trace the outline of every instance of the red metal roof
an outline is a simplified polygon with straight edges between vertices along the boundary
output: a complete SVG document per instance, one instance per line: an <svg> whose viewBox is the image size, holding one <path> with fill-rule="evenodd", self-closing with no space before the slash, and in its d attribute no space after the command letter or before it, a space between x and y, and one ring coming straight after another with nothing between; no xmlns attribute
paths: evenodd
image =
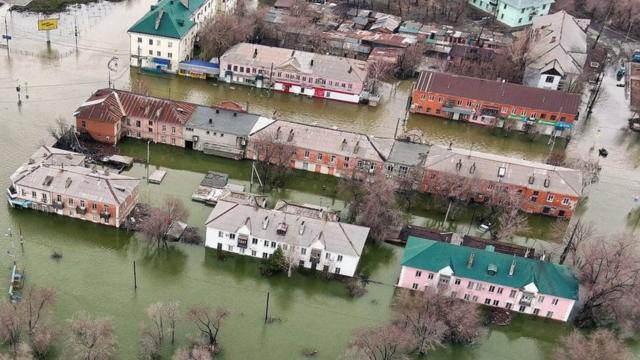
<svg viewBox="0 0 640 360"><path fill-rule="evenodd" d="M116 93L109 89L103 89L97 91L85 102L77 109L75 113L76 117L83 119L87 119L101 121L112 124L120 121L124 115L124 112L118 97Z"/></svg>
<svg viewBox="0 0 640 360"><path fill-rule="evenodd" d="M554 90L550 90L503 82L443 73L427 71L421 73L416 86L417 91L430 92L502 104L546 111L570 114L577 114L581 101L580 95Z"/></svg>
<svg viewBox="0 0 640 360"><path fill-rule="evenodd" d="M196 107L196 105L184 102L170 100L147 96L121 90L115 90L119 96L126 116L179 124L184 125L189 119Z"/></svg>

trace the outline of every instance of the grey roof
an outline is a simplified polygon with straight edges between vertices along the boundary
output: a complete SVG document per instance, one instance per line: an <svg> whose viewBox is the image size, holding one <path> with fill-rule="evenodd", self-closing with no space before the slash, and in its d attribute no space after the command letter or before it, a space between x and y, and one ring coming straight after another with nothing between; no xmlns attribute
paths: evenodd
<svg viewBox="0 0 640 360"><path fill-rule="evenodd" d="M395 141L389 157L388 161L393 163L414 166L422 165L424 159L427 157L430 150L430 146L425 144L419 144L400 141Z"/></svg>
<svg viewBox="0 0 640 360"><path fill-rule="evenodd" d="M266 209L260 207L244 205L223 201L219 201L209 216L205 224L209 228L236 233L243 233L263 239L281 242L300 247L320 247L329 252L359 257L362 253L370 228L360 226L288 214L282 211ZM284 235L278 234L276 229L280 223L286 223L287 230ZM265 227L265 218L268 220Z"/></svg>
<svg viewBox="0 0 640 360"><path fill-rule="evenodd" d="M59 166L42 164L35 167L15 181L16 185L42 190L91 201L121 204L132 194L139 183L139 179L127 176L89 169L81 166Z"/></svg>
<svg viewBox="0 0 640 360"><path fill-rule="evenodd" d="M227 185L229 176L227 174L211 171L209 171L205 176L199 185L203 186L222 189Z"/></svg>
<svg viewBox="0 0 640 360"><path fill-rule="evenodd" d="M267 124L273 121L257 115L243 112L236 112L228 110L202 106L198 106L188 121L186 126L208 130L214 130L219 132L241 136L248 136L254 131L254 127L259 123L261 119L268 120Z"/></svg>
<svg viewBox="0 0 640 360"><path fill-rule="evenodd" d="M534 190L555 192L561 194L581 197L582 181L582 176L580 171L572 169L498 155L454 148L450 150L442 146L434 146L430 148L426 164L427 169L451 173L455 172L456 165L459 161L463 164L458 173L466 176L491 181L498 181L509 184L530 188ZM505 167L505 176L500 178L497 173L501 167ZM534 175L534 183L530 185L529 180L530 175ZM549 187L544 186L545 179L549 179ZM470 171L474 164L474 170Z"/></svg>
<svg viewBox="0 0 640 360"><path fill-rule="evenodd" d="M84 166L85 159L86 157L82 154L43 145L36 150L30 157L28 161L17 169L11 176L10 179L14 181L30 171L32 169L42 164L66 166Z"/></svg>
<svg viewBox="0 0 640 360"><path fill-rule="evenodd" d="M532 46L529 52L527 67L539 70L554 68L563 75L568 73L575 74L581 74L587 58L587 39L586 28L589 23L589 19L578 19L568 14L563 10L553 14L534 18L532 27L533 33Z"/></svg>

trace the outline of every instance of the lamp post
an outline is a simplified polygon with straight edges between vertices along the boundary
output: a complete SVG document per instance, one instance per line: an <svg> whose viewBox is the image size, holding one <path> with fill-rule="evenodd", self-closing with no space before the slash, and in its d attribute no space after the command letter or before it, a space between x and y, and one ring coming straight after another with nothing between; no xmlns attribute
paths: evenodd
<svg viewBox="0 0 640 360"><path fill-rule="evenodd" d="M111 77L111 72L114 71L114 72L117 71L118 63L119 58L114 56L109 60L107 64L108 72L108 87L111 88L112 88Z"/></svg>

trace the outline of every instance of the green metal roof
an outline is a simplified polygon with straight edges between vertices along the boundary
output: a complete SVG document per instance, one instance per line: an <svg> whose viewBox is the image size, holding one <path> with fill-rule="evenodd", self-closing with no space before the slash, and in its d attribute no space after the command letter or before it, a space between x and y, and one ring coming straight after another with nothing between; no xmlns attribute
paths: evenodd
<svg viewBox="0 0 640 360"><path fill-rule="evenodd" d="M492 251L462 246L410 236L408 239L401 264L409 267L437 272L448 266L451 267L455 276L516 288L523 288L526 284L534 283L540 293L564 298L577 300L579 283L572 273L566 266L527 258L513 256ZM516 263L514 274L509 277L509 270L514 259ZM490 275L488 269L490 265L497 267L496 275ZM467 266L470 253L474 253L474 259L471 268Z"/></svg>
<svg viewBox="0 0 640 360"><path fill-rule="evenodd" d="M129 29L129 32L140 33L178 39L180 39L196 24L190 18L203 4L205 0L188 0L189 7L184 6L179 0L160 0L157 5L152 5L151 10L147 13Z"/></svg>

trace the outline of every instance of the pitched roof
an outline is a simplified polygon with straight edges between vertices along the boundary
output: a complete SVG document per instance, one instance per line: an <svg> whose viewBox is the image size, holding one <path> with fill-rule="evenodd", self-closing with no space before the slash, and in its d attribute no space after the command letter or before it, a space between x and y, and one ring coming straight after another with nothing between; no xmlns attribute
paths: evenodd
<svg viewBox="0 0 640 360"><path fill-rule="evenodd" d="M36 167L42 164L64 166L84 166L86 156L82 154L43 145L36 150L30 157L27 163L20 166L9 178L12 182L20 178Z"/></svg>
<svg viewBox="0 0 640 360"><path fill-rule="evenodd" d="M437 93L457 97L471 98L493 103L524 107L546 111L570 114L577 114L581 101L580 95L554 90L550 90L525 86L523 85L444 73L428 71L422 71L416 84L416 89L420 91Z"/></svg>
<svg viewBox="0 0 640 360"><path fill-rule="evenodd" d="M454 276L521 289L532 283L537 287L539 293L570 299L577 300L579 283L568 267L548 262L499 253L489 250L472 248L410 236L405 249L401 263L404 266L436 272L448 266L453 270ZM492 276L488 271L489 264L497 266L497 272ZM515 262L515 267L512 275L508 274L513 262ZM468 263L471 254L473 254L473 262L469 268Z"/></svg>
<svg viewBox="0 0 640 360"><path fill-rule="evenodd" d="M426 162L427 169L450 173L456 173L479 179L515 185L541 191L549 191L565 195L580 197L582 188L582 176L580 171L568 168L553 166L547 164L493 154L454 148L450 149L440 146L431 146ZM461 168L456 172L456 165L460 162ZM504 176L497 175L503 167ZM533 176L533 183L530 183L530 176Z"/></svg>
<svg viewBox="0 0 640 360"><path fill-rule="evenodd" d="M232 111L220 108L214 108L202 106L197 106L188 122L188 126L196 128L209 129L238 136L248 136L254 132L270 124L274 120L263 117L259 115L237 111Z"/></svg>
<svg viewBox="0 0 640 360"><path fill-rule="evenodd" d="M25 186L30 188L50 191L57 194L69 195L78 198L91 201L120 204L126 200L132 193L139 183L139 179L127 176L89 169L82 166L58 166L42 164L35 167L15 181L15 185Z"/></svg>
<svg viewBox="0 0 640 360"><path fill-rule="evenodd" d="M198 105L185 102L148 96L122 90L115 90L119 96L126 116L140 118L155 120L183 125L187 122Z"/></svg>
<svg viewBox="0 0 640 360"><path fill-rule="evenodd" d="M529 67L541 70L551 66L557 69L563 74L567 73L578 74L582 73L583 67L587 58L587 39L586 28L589 23L589 19L578 19L561 10L561 11L551 14L534 18L532 27L533 33L532 45L529 54L527 67Z"/></svg>
<svg viewBox="0 0 640 360"><path fill-rule="evenodd" d="M84 119L88 119L100 121L107 123L113 124L121 121L125 114L121 101L116 91L109 89L102 89L95 92L88 100L81 104L74 114L77 118Z"/></svg>
<svg viewBox="0 0 640 360"><path fill-rule="evenodd" d="M544 4L550 4L554 2L554 0L501 0L511 6L516 8L519 9L533 7L533 8L542 6Z"/></svg>
<svg viewBox="0 0 640 360"><path fill-rule="evenodd" d="M320 244L326 251L341 254L360 257L370 229L365 227L337 222L321 220L316 218L289 214L280 211L222 201L218 202L205 223L207 227L230 232L237 232L247 224L251 235L259 238L282 242L301 247L309 247L313 244ZM288 224L285 235L277 233L277 226L282 223ZM268 219L266 228L263 226L265 219Z"/></svg>
<svg viewBox="0 0 640 360"><path fill-rule="evenodd" d="M303 51L294 50L247 43L240 43L231 48L221 56L220 61L221 63L225 61L232 64L242 64L267 68L282 69L292 68L297 72L322 78L353 82L355 83L364 81L367 76L367 63L364 61L329 55L325 55Z"/></svg>
<svg viewBox="0 0 640 360"><path fill-rule="evenodd" d="M193 13L199 9L203 4L205 0L160 0L157 5L152 5L150 10L128 30L129 32L146 34L178 39L182 38L196 24L191 19Z"/></svg>

